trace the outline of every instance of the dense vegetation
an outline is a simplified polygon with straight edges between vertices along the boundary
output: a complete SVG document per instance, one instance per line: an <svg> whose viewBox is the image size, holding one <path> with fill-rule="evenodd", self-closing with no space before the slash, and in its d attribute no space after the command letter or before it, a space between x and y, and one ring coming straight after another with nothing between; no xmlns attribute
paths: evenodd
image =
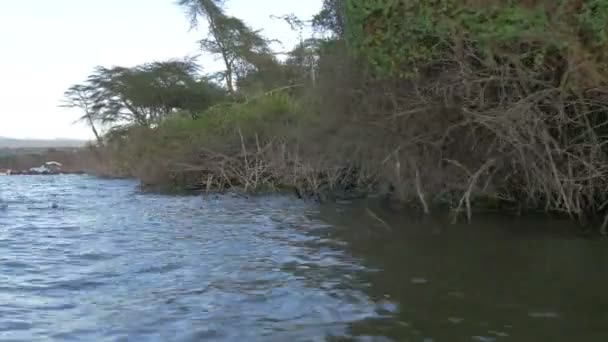
<svg viewBox="0 0 608 342"><path fill-rule="evenodd" d="M112 173L136 176L148 185L185 186L216 190L238 188L248 191L295 189L301 195L327 196L380 194L428 211L442 204L470 217L475 207L540 211L564 214L578 220L608 224L608 147L608 90L607 86L608 2L601 0L529 0L513 1L437 0L324 0L322 11L308 22L291 16L283 17L297 30L311 23L320 38L304 37L285 59L279 61L269 47L270 40L224 11L222 0L180 0L192 24L208 27L209 36L200 40L201 49L222 58L226 70L218 75L202 75L192 60L158 62L133 68L98 68L83 84L75 85L66 93L67 105L81 108L99 140L95 148ZM96 126L107 128L102 137Z"/></svg>

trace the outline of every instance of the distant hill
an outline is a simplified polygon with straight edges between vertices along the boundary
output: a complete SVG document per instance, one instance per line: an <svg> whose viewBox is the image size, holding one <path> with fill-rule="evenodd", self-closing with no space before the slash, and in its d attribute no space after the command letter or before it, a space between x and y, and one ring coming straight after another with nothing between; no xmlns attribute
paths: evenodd
<svg viewBox="0 0 608 342"><path fill-rule="evenodd" d="M0 137L0 148L66 148L83 147L88 142L84 140L64 139L17 139L4 137Z"/></svg>

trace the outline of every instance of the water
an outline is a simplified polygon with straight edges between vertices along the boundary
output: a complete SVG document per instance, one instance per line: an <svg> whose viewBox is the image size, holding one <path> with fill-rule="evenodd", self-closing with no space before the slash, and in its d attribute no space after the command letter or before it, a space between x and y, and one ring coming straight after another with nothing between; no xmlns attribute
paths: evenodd
<svg viewBox="0 0 608 342"><path fill-rule="evenodd" d="M135 182L97 179L83 176L0 177L0 318L0 341L347 341L608 341L608 275L607 271L608 251L604 242L574 239L568 234L546 234L544 227L559 224L543 220L514 220L479 217L472 226L452 226L442 221L394 214L366 204L352 203L318 206L287 197L242 198L234 196L176 197L138 193ZM374 216L381 216L386 223L380 223Z"/></svg>

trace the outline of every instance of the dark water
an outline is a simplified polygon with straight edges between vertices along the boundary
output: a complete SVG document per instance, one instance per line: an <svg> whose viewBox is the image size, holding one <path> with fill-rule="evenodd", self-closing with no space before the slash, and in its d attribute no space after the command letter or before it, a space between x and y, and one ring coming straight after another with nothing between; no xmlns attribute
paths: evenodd
<svg viewBox="0 0 608 342"><path fill-rule="evenodd" d="M317 206L286 197L240 198L232 196L210 197L178 197L140 194L133 182L70 176L50 177L0 177L0 341L349 341L608 341L608 247L604 242L574 239L567 234L548 234L545 230L561 223L539 220L478 218L472 226L449 225L440 219L429 221L413 216L401 216L359 203ZM381 216L386 225L373 217Z"/></svg>

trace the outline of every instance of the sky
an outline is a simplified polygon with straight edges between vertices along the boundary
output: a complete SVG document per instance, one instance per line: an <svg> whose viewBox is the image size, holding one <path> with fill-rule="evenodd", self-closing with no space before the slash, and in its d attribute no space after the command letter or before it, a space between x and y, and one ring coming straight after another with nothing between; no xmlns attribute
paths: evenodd
<svg viewBox="0 0 608 342"><path fill-rule="evenodd" d="M61 138L92 139L92 134L86 125L74 122L83 114L78 111L60 107L64 91L69 87L86 79L95 66L130 66L153 61L201 54L196 42L205 36L204 28L191 30L183 10L175 4L175 0L30 0L26 1L0 1L0 136L18 138L35 138L44 139ZM293 32L286 23L270 16L293 13L304 19L308 19L320 9L322 0L227 0L228 13L242 19L255 29L261 29L266 37L283 41L286 50L297 42L297 33ZM203 55L199 58L204 71L211 72L220 70L222 63L210 56Z"/></svg>

